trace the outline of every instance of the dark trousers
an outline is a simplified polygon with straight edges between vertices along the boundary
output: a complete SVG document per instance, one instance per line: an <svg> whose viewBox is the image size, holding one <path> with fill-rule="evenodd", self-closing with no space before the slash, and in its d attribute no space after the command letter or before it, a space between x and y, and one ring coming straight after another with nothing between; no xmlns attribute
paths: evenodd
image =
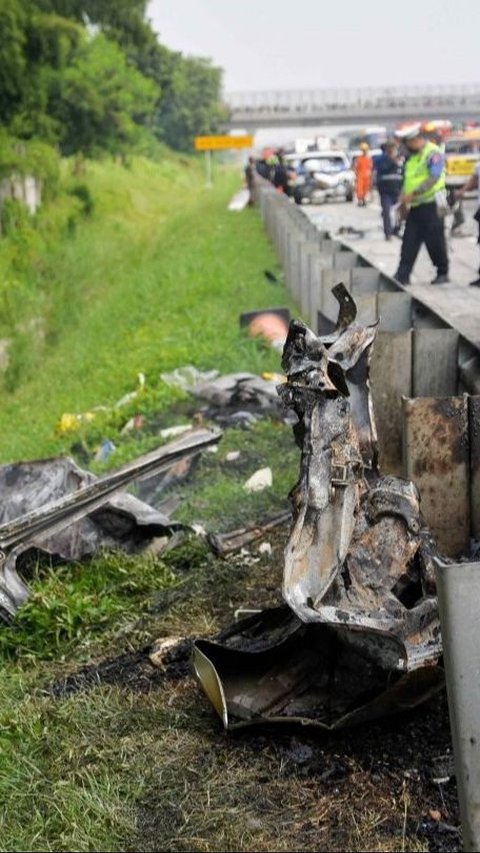
<svg viewBox="0 0 480 853"><path fill-rule="evenodd" d="M380 199L382 214L384 234L387 237L391 236L396 231L392 223L392 213L391 215L392 207L398 202L398 194L387 192L380 192Z"/></svg>
<svg viewBox="0 0 480 853"><path fill-rule="evenodd" d="M439 276L448 274L448 260L443 218L438 216L436 204L432 203L423 204L411 209L407 218L402 242L400 263L395 277L402 281L408 281L420 248L423 242L435 267L436 265Z"/></svg>

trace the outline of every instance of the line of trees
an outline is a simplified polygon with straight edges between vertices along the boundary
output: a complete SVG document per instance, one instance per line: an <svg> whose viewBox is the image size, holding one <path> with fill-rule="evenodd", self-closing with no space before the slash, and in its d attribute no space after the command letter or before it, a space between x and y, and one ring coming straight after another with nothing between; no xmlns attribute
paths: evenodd
<svg viewBox="0 0 480 853"><path fill-rule="evenodd" d="M218 131L226 116L221 101L222 72L207 59L185 56L161 44L146 17L146 0L0 0L0 125L16 139L39 139L58 145L62 153L94 155L103 149L116 154L153 137L180 151L191 151L193 136Z"/></svg>

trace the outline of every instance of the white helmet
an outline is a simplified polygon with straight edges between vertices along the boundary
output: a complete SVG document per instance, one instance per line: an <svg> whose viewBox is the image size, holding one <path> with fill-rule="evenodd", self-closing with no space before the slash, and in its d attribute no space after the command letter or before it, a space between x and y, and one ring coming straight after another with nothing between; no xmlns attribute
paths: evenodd
<svg viewBox="0 0 480 853"><path fill-rule="evenodd" d="M422 134L422 128L421 123L418 122L407 126L395 131L395 136L403 141L406 141L417 137Z"/></svg>

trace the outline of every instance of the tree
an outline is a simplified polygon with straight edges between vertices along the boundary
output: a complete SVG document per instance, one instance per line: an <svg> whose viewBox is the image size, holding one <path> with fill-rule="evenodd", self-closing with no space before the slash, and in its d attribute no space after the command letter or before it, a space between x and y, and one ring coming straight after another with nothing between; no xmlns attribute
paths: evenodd
<svg viewBox="0 0 480 853"><path fill-rule="evenodd" d="M26 61L25 52L27 15L20 0L4 0L0 9L0 119L5 125L16 112L22 99L26 78Z"/></svg>
<svg viewBox="0 0 480 853"><path fill-rule="evenodd" d="M120 47L100 33L85 41L72 65L66 69L59 80L55 99L51 105L51 111L62 128L60 142L61 148L67 155L80 150L87 154L94 154L103 148L115 153L124 150L136 140L140 124L148 124L157 96L156 86L144 77L134 68L130 67Z"/></svg>
<svg viewBox="0 0 480 853"><path fill-rule="evenodd" d="M211 64L209 59L186 57L179 53L174 53L163 47L163 70L161 74L162 95L158 105L154 121L154 131L158 137L174 148L184 151L192 151L193 136L206 134L217 131L226 117L226 113L220 101L222 71Z"/></svg>

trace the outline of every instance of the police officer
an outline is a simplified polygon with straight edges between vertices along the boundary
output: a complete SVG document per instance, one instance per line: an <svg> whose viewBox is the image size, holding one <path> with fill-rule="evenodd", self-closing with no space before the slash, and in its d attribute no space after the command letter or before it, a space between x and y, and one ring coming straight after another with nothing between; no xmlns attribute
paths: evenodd
<svg viewBox="0 0 480 853"><path fill-rule="evenodd" d="M443 217L446 210L444 156L440 148L423 136L420 125L416 125L402 132L397 134L404 142L409 154L405 164L402 191L400 198L400 208L406 216L406 223L402 241L400 262L395 277L402 285L410 284L410 275L422 243L425 243L432 262L437 267L437 274L431 284L442 284L448 281L448 260Z"/></svg>

